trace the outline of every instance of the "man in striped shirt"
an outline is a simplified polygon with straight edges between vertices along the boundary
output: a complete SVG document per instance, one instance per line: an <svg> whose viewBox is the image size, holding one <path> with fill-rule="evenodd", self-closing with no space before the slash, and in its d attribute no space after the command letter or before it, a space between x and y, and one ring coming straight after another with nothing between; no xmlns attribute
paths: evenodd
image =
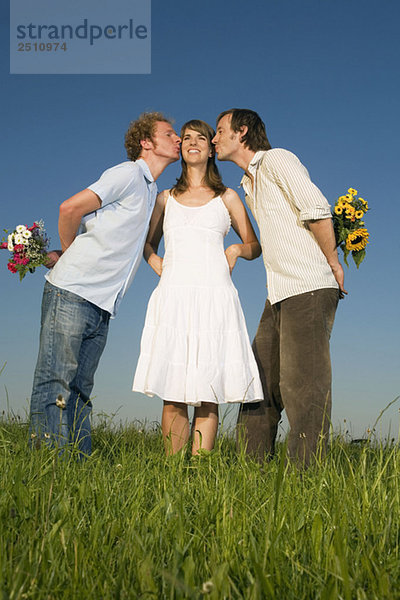
<svg viewBox="0 0 400 600"><path fill-rule="evenodd" d="M282 411L286 410L290 428L288 447L290 457L301 465L307 466L312 457L325 452L330 424L331 408L331 370L329 341L338 301L345 294L343 270L339 263L329 204L321 192L311 181L306 169L294 154L284 149L271 149L263 123L258 114L248 109L231 109L220 114L217 120L217 133L213 140L219 160L228 160L235 163L245 171L241 184L244 188L246 201L258 223L267 277L268 297L253 345L264 389L264 402L242 404L238 420L243 429L248 452L261 459L266 451L273 456L278 427Z"/></svg>

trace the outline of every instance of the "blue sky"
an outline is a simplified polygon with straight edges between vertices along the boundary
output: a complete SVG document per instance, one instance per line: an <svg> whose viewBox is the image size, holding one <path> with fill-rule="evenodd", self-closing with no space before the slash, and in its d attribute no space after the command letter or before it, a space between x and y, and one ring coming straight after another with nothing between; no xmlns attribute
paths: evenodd
<svg viewBox="0 0 400 600"><path fill-rule="evenodd" d="M97 179L103 170L126 159L122 138L131 120L144 110L161 110L175 119L177 129L189 118L201 118L214 125L217 113L233 106L253 108L263 117L272 146L295 151L331 203L351 186L370 202L367 224L371 236L366 259L358 271L352 265L345 273L349 296L340 303L332 336L334 427L358 437L372 426L382 409L399 394L399 248L398 149L399 127L398 25L400 10L397 0L258 0L249 2L210 0L194 3L180 0L169 3L152 1L152 75L9 75L8 12L1 6L1 133L2 193L0 226L5 229L43 217L54 247L59 247L57 235L58 204ZM144 261L118 315L111 325L108 344L97 373L94 391L96 412L117 413L116 420L159 419L162 401L130 393L148 297L156 284L156 277ZM7 363L0 377L0 409L22 413L27 406L37 352L43 272L38 271L21 282L6 270L7 252L0 253L0 285L2 301L0 365ZM251 338L255 333L265 300L265 273L261 259L250 263L241 260L233 276L241 298ZM397 437L400 401L387 410L377 430ZM242 174L236 166L223 163L220 168L226 184L236 189ZM173 165L159 179L159 189L171 186L180 167Z"/></svg>

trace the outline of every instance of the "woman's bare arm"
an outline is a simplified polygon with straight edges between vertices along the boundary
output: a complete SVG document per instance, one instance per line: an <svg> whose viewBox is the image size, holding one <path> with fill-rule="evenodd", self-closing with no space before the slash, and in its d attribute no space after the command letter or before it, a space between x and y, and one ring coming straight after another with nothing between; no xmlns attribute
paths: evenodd
<svg viewBox="0 0 400 600"><path fill-rule="evenodd" d="M145 259L157 275L161 276L163 259L157 254L159 244L163 234L163 225L165 205L167 195L167 191L164 191L158 194L150 222L149 229L144 248L144 257Z"/></svg>
<svg viewBox="0 0 400 600"><path fill-rule="evenodd" d="M261 252L261 247L258 240L245 208L238 194L228 187L222 198L230 214L232 226L243 243L230 245L225 251L231 273L238 258L241 257L247 260L252 260L260 256Z"/></svg>

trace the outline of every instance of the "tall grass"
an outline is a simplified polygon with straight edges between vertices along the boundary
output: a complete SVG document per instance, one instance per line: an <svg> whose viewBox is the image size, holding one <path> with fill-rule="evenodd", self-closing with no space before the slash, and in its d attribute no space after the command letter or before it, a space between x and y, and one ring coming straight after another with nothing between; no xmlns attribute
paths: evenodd
<svg viewBox="0 0 400 600"><path fill-rule="evenodd" d="M48 449L28 451L28 430L15 419L5 419L0 424L1 493L0 498L0 599L128 599L132 598L201 599L336 599L379 600L400 598L400 514L399 447L391 443L352 445L336 437L325 461L303 473L285 464L283 447L273 461L260 465L236 453L233 440L227 435L219 439L215 452L190 459L184 455L165 458L159 429L140 430L137 426L116 428L103 423L94 430L94 454L83 463L70 456L59 457Z"/></svg>

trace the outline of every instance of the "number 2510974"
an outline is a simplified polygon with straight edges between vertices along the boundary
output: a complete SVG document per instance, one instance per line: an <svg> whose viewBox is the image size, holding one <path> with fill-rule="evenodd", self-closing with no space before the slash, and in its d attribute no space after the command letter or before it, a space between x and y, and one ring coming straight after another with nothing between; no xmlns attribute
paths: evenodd
<svg viewBox="0 0 400 600"><path fill-rule="evenodd" d="M61 43L57 42L39 42L41 43L36 42L32 43L33 42L18 42L18 52L46 52L63 51L67 51L67 46L66 42Z"/></svg>

